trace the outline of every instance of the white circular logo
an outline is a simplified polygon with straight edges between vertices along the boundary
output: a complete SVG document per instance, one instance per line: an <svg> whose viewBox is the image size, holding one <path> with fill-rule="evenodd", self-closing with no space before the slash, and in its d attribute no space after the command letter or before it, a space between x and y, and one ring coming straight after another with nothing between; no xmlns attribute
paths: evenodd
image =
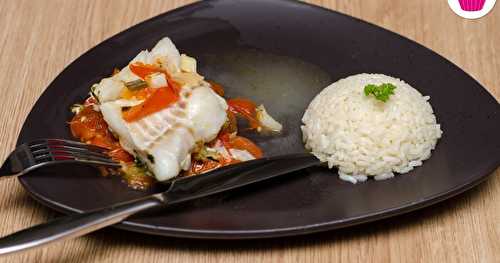
<svg viewBox="0 0 500 263"><path fill-rule="evenodd" d="M490 12L493 8L497 0L448 0L448 3L453 12L460 16L464 18L471 19L475 19L480 18L484 16Z"/></svg>

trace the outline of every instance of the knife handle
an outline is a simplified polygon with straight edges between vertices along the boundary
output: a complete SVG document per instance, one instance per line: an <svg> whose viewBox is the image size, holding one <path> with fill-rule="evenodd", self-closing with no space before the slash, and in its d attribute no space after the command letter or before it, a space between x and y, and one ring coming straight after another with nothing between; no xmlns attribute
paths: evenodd
<svg viewBox="0 0 500 263"><path fill-rule="evenodd" d="M165 206L166 203L162 195L153 195L145 198L118 204L113 206L85 213L66 216L23 230L14 233L0 239L0 255L3 255L40 246L45 245L54 241L59 241L84 235L88 233L117 223L137 213L145 211L153 208Z"/></svg>

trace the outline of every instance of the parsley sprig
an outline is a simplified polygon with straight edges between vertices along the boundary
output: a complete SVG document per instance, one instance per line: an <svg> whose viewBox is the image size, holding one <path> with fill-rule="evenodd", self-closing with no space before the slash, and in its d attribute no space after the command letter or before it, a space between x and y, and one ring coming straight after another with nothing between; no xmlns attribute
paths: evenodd
<svg viewBox="0 0 500 263"><path fill-rule="evenodd" d="M369 84L364 87L364 92L367 97L368 95L373 94L375 98L383 102L387 102L390 96L390 95L394 94L394 90L397 87L392 84L388 83L384 83L380 85Z"/></svg>

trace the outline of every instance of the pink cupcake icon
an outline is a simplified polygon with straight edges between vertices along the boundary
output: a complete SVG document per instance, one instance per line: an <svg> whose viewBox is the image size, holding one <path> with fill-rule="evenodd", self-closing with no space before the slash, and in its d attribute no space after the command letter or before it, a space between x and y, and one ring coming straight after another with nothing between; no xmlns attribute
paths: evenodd
<svg viewBox="0 0 500 263"><path fill-rule="evenodd" d="M462 10L467 11L478 11L482 10L486 1L487 0L459 0L460 6Z"/></svg>

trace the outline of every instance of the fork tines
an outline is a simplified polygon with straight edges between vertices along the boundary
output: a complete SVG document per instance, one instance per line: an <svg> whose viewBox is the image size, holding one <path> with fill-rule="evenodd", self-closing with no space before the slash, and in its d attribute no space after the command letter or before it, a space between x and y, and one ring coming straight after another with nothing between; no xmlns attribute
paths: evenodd
<svg viewBox="0 0 500 263"><path fill-rule="evenodd" d="M53 162L72 161L82 162L91 164L111 166L120 166L120 164L112 160L106 153L108 150L104 148L79 142L61 139L41 139L25 144L31 153L32 161L36 164L40 164Z"/></svg>

